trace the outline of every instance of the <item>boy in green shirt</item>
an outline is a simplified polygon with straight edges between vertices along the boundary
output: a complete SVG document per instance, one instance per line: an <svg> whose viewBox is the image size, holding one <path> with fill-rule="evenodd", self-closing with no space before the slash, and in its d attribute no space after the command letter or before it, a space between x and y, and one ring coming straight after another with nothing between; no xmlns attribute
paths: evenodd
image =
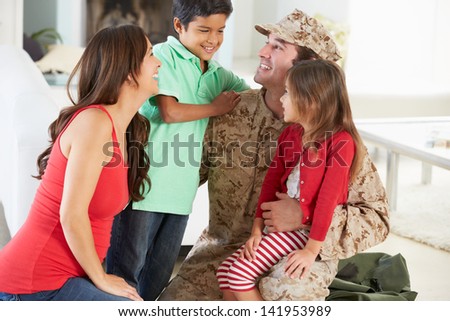
<svg viewBox="0 0 450 321"><path fill-rule="evenodd" d="M226 21L232 11L231 0L174 0L173 5L174 27L179 36L179 40L170 36L166 42L154 46L154 53L162 62L159 72L159 95L142 106L141 111L150 121L151 126L148 151L151 166L149 173L152 187L143 201L132 203L115 219L110 248L107 259L107 270L126 279L129 283L137 287L140 295L146 300L155 300L164 288L169 280L180 249L182 240L199 182L199 170L201 159L203 138L209 117L223 114L233 109L240 100L240 96L234 92L250 88L246 83L211 59L222 43Z"/></svg>

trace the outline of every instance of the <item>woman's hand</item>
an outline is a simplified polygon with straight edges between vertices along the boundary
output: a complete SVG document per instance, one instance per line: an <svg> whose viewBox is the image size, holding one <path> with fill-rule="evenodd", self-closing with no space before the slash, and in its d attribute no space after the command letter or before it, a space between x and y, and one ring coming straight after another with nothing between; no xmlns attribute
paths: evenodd
<svg viewBox="0 0 450 321"><path fill-rule="evenodd" d="M99 289L110 294L125 297L135 301L143 301L143 300L138 293L136 289L127 283L123 278L110 274L104 274L104 279L100 282L94 283Z"/></svg>

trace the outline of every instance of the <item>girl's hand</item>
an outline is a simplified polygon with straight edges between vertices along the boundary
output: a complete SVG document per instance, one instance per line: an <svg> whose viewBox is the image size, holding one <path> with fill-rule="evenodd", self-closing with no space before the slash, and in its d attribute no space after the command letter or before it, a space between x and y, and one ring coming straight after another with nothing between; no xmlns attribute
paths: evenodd
<svg viewBox="0 0 450 321"><path fill-rule="evenodd" d="M125 297L135 301L143 301L143 300L138 293L136 289L127 283L123 278L110 274L105 274L105 276L101 283L95 285L101 290L110 294Z"/></svg>
<svg viewBox="0 0 450 321"><path fill-rule="evenodd" d="M244 248L241 252L240 257L242 259L246 259L251 262L252 261L257 258L256 257L256 251L260 242L262 238L262 235L258 234L252 235L254 234L252 234L245 244Z"/></svg>
<svg viewBox="0 0 450 321"><path fill-rule="evenodd" d="M285 270L287 276L293 279L298 278L302 279L306 276L309 271L311 266L314 262L317 256L317 255L310 251L306 249L297 250L288 254L288 259L286 263Z"/></svg>

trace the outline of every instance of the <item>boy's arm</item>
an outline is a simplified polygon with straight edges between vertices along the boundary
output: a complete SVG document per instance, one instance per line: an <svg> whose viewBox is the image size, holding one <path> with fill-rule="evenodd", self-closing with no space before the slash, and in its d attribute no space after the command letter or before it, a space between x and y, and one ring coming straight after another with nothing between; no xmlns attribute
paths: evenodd
<svg viewBox="0 0 450 321"><path fill-rule="evenodd" d="M227 91L232 90L238 92L239 92L250 89L250 87L243 78L240 77L235 74L230 70L224 69L226 68L221 68L220 70L221 74L220 76L224 83L224 85L223 90Z"/></svg>
<svg viewBox="0 0 450 321"><path fill-rule="evenodd" d="M224 114L232 110L240 101L240 95L232 91L228 92L223 92L216 97L210 104L190 104L180 103L175 97L171 96L160 95L156 97L157 105L159 109L162 120L167 123L184 122L197 120L210 117Z"/></svg>

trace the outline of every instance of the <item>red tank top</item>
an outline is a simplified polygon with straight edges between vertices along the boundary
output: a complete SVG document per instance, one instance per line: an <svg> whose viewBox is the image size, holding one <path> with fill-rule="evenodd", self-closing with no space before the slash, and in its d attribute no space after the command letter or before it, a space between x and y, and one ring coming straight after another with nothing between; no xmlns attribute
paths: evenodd
<svg viewBox="0 0 450 321"><path fill-rule="evenodd" d="M67 158L61 153L60 142L61 133L56 140L50 155L45 173L39 186L26 221L19 231L13 238L0 252L0 291L15 294L27 294L41 291L59 289L70 277L85 276L85 273L73 255L65 239L60 222L60 207L64 185L64 180ZM110 243L110 237L113 219L126 205L129 199L129 195L127 179L127 168L124 162L113 125L112 138L114 145L114 155L109 164L103 167L93 196L89 206L89 216L95 243L95 247L100 260L103 261ZM98 108L107 113L112 122L111 117L103 106L89 106L78 111L72 118L66 128L78 114L87 108Z"/></svg>

